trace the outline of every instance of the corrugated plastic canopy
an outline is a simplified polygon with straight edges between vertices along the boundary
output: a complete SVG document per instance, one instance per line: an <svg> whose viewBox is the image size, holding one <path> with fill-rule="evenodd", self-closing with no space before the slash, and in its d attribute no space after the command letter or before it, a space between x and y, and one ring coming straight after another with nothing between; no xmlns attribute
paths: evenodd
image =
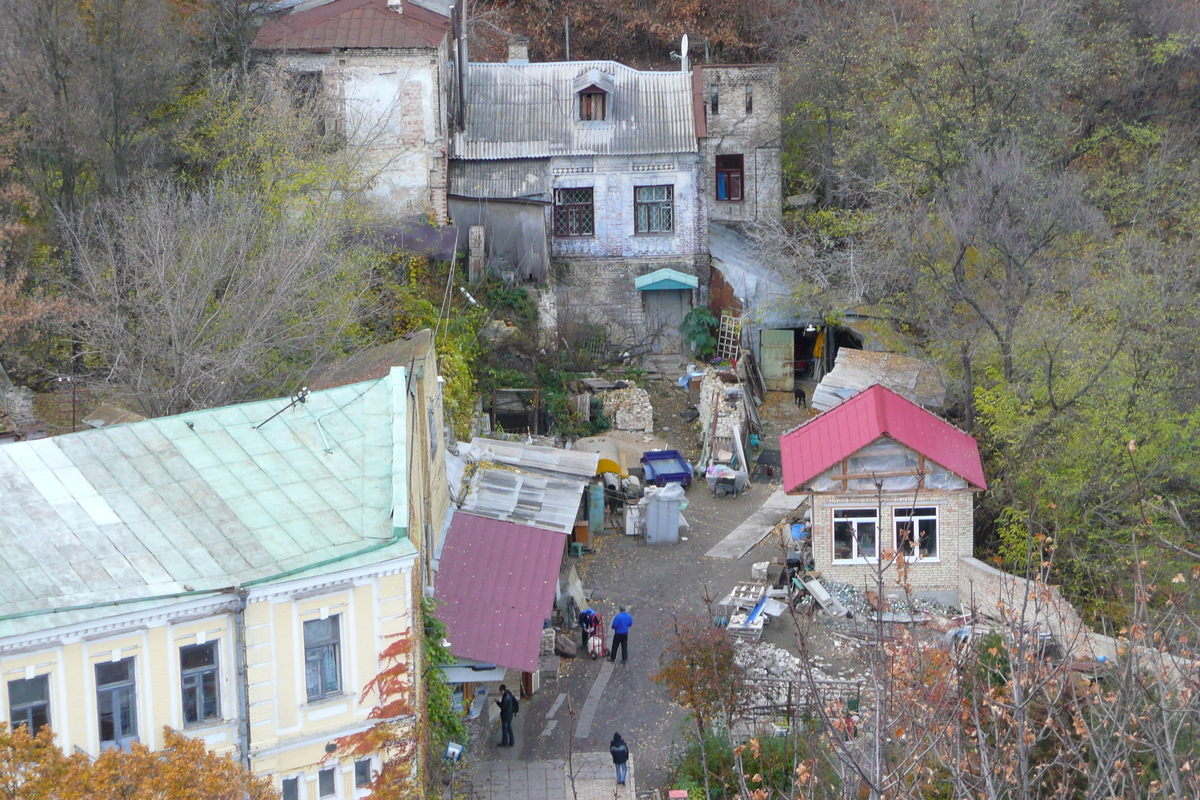
<svg viewBox="0 0 1200 800"><path fill-rule="evenodd" d="M551 615L560 564L566 539L566 534L471 515L456 511L445 538L435 592L439 604L434 613L445 624L453 655L530 672L537 671L543 623Z"/></svg>
<svg viewBox="0 0 1200 800"><path fill-rule="evenodd" d="M682 272L668 268L662 268L653 272L635 278L635 288L640 291L665 290L682 290L699 288L698 278Z"/></svg>
<svg viewBox="0 0 1200 800"><path fill-rule="evenodd" d="M467 161L602 155L648 155L699 152L693 117L690 74L677 71L641 71L610 61L515 64L503 63L470 63L466 70L464 97L466 104L465 129L455 135L454 158ZM607 119L603 122L580 121L575 80L595 71L611 76L614 84L606 105Z"/></svg>
<svg viewBox="0 0 1200 800"><path fill-rule="evenodd" d="M81 622L162 602L164 598L341 569L411 555L416 551L406 537L408 515L405 369L393 368L381 379L311 393L306 401L255 428L288 404L287 398L254 402L0 446L0 637Z"/></svg>
<svg viewBox="0 0 1200 800"><path fill-rule="evenodd" d="M977 440L917 405L876 383L854 397L780 437L784 491L789 493L802 490L808 482L843 459L847 458L883 436L887 436L961 477L978 489L987 489Z"/></svg>

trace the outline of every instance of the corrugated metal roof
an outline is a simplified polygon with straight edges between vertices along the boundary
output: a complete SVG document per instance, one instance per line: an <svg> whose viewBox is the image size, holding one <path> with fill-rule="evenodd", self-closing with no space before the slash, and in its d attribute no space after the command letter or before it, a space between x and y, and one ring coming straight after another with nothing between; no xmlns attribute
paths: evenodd
<svg viewBox="0 0 1200 800"><path fill-rule="evenodd" d="M288 403L286 399L269 400L138 422L0 447L0 615L30 615L18 618L0 616L0 637L85 621L140 606L118 604L190 592L217 591L252 581L269 581L330 559L344 559L328 571L414 554L408 539L369 554L361 552L405 532L408 517L406 463L393 463L394 452L404 452L407 424L403 369L394 369L383 379L311 393L306 402L253 429Z"/></svg>
<svg viewBox="0 0 1200 800"><path fill-rule="evenodd" d="M524 198L550 200L551 187L550 159L514 159L490 161L467 161L455 160L450 162L450 184L453 194L465 197L487 199L507 199Z"/></svg>
<svg viewBox="0 0 1200 800"><path fill-rule="evenodd" d="M689 153L698 152L693 112L691 76L687 73L638 71L613 61L589 61L518 64L469 63L464 94L466 102L465 129L455 135L455 159L487 160L579 155L617 155ZM589 74L592 69L612 76L614 89L608 102L606 122L580 122L573 84L577 77Z"/></svg>
<svg viewBox="0 0 1200 800"><path fill-rule="evenodd" d="M939 371L933 364L922 360L886 352L873 352L844 347L838 351L834 368L821 379L813 394L812 406L819 411L825 411L842 403L866 387L877 383L924 407L939 408L944 404L945 390Z"/></svg>
<svg viewBox="0 0 1200 800"><path fill-rule="evenodd" d="M579 477L586 479L596 476L599 456L596 452L572 450L494 439L475 437L470 443L467 456L476 460L491 461L527 470Z"/></svg>
<svg viewBox="0 0 1200 800"><path fill-rule="evenodd" d="M572 529L587 481L565 477L551 477L507 469L492 469L481 466L471 478L471 483L460 510L479 516L521 524L564 533Z"/></svg>
<svg viewBox="0 0 1200 800"><path fill-rule="evenodd" d="M839 461L852 455L885 435L926 457L983 490L987 486L976 440L928 411L877 383L848 401L818 416L796 429L780 436L784 490L790 493L804 487L806 483Z"/></svg>
<svg viewBox="0 0 1200 800"><path fill-rule="evenodd" d="M482 518L457 511L447 532L434 596L440 601L434 615L446 624L451 653L457 656L531 672L537 670L543 622L551 614L558 574L566 538L564 534L501 521Z"/></svg>
<svg viewBox="0 0 1200 800"><path fill-rule="evenodd" d="M432 11L404 2L402 14L388 9L386 0L336 0L332 2L305 10L280 13L270 18L263 24L253 45L254 49L301 51L327 51L335 49L387 48L434 48L441 43L449 29L449 19Z"/></svg>

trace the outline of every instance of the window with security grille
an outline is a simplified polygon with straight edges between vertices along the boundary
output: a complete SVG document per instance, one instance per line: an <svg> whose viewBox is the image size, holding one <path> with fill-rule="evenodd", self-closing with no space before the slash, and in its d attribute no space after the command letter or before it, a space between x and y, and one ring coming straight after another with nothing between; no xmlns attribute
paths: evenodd
<svg viewBox="0 0 1200 800"><path fill-rule="evenodd" d="M180 654L183 716L185 725L199 724L219 718L218 675L217 654L215 641L203 644L181 647Z"/></svg>
<svg viewBox="0 0 1200 800"><path fill-rule="evenodd" d="M594 221L593 188L558 188L555 193L554 222L554 234L559 237L594 236Z"/></svg>
<svg viewBox="0 0 1200 800"><path fill-rule="evenodd" d="M339 615L333 615L325 619L312 620L304 622L304 637L306 688L308 700L316 700L340 692L340 644Z"/></svg>
<svg viewBox="0 0 1200 800"><path fill-rule="evenodd" d="M48 676L42 675L29 679L21 679L9 681L8 686L10 709L10 724L14 728L20 725L27 725L27 732L34 736L43 727L49 724L49 697Z"/></svg>
<svg viewBox="0 0 1200 800"><path fill-rule="evenodd" d="M673 204L673 186L650 186L648 187L635 187L635 210L636 232L642 234L671 233L674 225Z"/></svg>

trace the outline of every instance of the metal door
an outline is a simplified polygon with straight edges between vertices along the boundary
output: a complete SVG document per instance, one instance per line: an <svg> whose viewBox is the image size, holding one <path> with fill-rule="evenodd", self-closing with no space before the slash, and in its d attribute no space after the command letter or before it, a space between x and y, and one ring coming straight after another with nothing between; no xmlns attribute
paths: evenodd
<svg viewBox="0 0 1200 800"><path fill-rule="evenodd" d="M654 353L683 353L683 346L681 328L685 314L685 291L679 289L643 290L646 315L647 332L652 336ZM686 294L690 296L690 289Z"/></svg>
<svg viewBox="0 0 1200 800"><path fill-rule="evenodd" d="M794 335L793 330L762 330L760 334L761 369L766 389L772 391L793 392Z"/></svg>

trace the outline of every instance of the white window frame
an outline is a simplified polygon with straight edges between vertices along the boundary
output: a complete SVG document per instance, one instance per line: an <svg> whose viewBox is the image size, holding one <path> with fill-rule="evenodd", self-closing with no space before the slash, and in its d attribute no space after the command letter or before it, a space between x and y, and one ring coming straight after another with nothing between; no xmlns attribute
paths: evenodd
<svg viewBox="0 0 1200 800"><path fill-rule="evenodd" d="M339 797L339 771L336 764L318 770L316 783L318 800L326 800ZM322 792L321 782L324 775L330 776L331 786L332 791L328 793Z"/></svg>
<svg viewBox="0 0 1200 800"><path fill-rule="evenodd" d="M831 508L831 539L831 562L837 564L871 564L878 563L880 550L882 549L879 508L868 508L859 506ZM854 528L852 539L853 555L849 558L837 557L837 528L839 523L851 522ZM859 523L874 523L875 529L875 554L871 556L864 556L859 553L860 536L858 532ZM839 518L839 514L848 513L862 514L862 516ZM869 512L873 517L865 516Z"/></svg>
<svg viewBox="0 0 1200 800"><path fill-rule="evenodd" d="M940 519L940 507L932 504L925 506L897 506L892 508L892 528L898 550L903 550L899 528L902 523L914 520L918 523L914 527L916 538L913 544L913 554L901 553L908 562L935 563L940 562L941 546L943 538L943 531ZM930 556L922 556L920 544L920 525L921 521L930 519L934 520L934 528L935 554ZM900 512L925 511L932 510L932 515L923 513L914 515L907 515Z"/></svg>

